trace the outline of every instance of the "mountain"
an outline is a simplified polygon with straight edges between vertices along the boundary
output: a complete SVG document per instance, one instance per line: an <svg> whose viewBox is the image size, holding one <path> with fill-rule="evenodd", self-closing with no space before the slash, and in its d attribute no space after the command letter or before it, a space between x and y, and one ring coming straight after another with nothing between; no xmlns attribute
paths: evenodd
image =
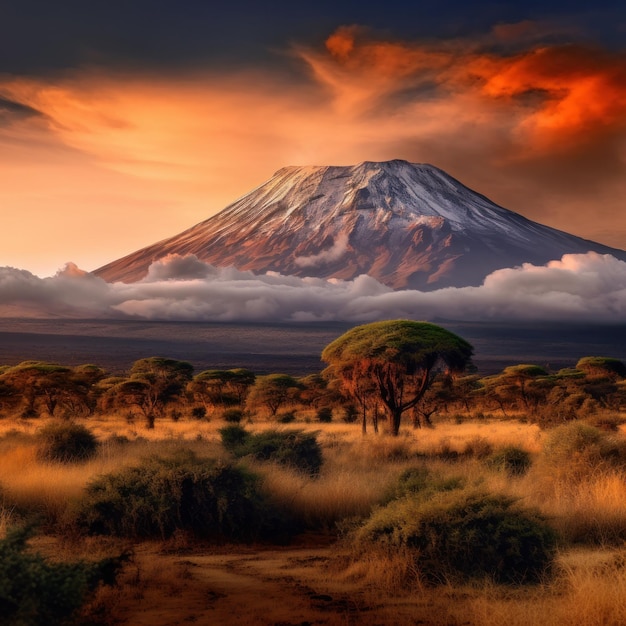
<svg viewBox="0 0 626 626"><path fill-rule="evenodd" d="M144 278L151 263L169 254L193 254L207 263L258 272L274 271L289 275L349 279L365 273L396 289L407 288L430 290L442 287L480 285L486 275L497 269L518 266L525 262L544 264L565 254L593 251L626 260L626 252L595 243L539 224L495 204L434 166L394 160L387 162L364 162L356 166L286 167L276 172L272 178L210 218L175 236L147 247L99 268L94 273L110 282L134 282Z"/></svg>

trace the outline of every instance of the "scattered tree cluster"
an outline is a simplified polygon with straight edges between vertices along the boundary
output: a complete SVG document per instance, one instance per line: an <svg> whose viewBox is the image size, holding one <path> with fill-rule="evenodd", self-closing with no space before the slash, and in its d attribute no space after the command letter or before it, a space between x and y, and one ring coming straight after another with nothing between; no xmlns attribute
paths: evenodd
<svg viewBox="0 0 626 626"><path fill-rule="evenodd" d="M115 413L124 415L130 422L141 418L150 429L159 418L219 419L236 424L250 416L264 415L280 423L295 421L297 412L322 423L337 420L360 423L364 434L370 423L376 433L383 419L390 433L398 435L403 418L416 427L432 426L433 417L488 413L527 418L549 426L594 415L598 426L613 427L612 417L626 404L626 365L618 359L594 356L581 358L575 367L554 372L535 364L512 365L495 375L481 377L472 369L472 345L446 329L430 323L405 320L393 320L356 326L328 345L321 354L327 369L300 378L280 373L260 375L243 368L225 370L213 369L195 373L191 363L162 357L143 358L135 362L125 376L112 376L96 365L67 366L39 361L26 361L17 365L0 367L0 416L78 418Z"/></svg>

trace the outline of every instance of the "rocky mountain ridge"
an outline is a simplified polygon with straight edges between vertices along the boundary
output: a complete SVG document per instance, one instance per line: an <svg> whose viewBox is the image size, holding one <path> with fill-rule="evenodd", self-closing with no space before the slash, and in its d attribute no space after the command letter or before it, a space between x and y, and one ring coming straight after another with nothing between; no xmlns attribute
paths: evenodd
<svg viewBox="0 0 626 626"><path fill-rule="evenodd" d="M194 254L201 260L219 267L231 266L256 272L273 271L288 275L350 279L364 273L395 289L431 290L444 287L479 285L487 274L501 268L518 266L523 263L544 264L565 254L593 251L626 260L626 252L595 243L537 223L495 204L434 166L396 160L385 162L364 162L354 166L286 167L276 172L272 178L210 218L177 235L142 249L98 269L94 273L110 282L135 282L145 277L151 263L170 254Z"/></svg>

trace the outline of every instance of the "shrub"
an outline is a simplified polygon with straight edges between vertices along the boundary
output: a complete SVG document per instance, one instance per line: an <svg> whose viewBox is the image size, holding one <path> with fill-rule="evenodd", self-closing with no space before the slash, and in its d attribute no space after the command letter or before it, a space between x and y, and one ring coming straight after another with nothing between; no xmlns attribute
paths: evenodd
<svg viewBox="0 0 626 626"><path fill-rule="evenodd" d="M483 459L489 456L493 452L493 448L490 442L483 437L477 436L468 440L465 448L463 452L463 456L473 457L479 459Z"/></svg>
<svg viewBox="0 0 626 626"><path fill-rule="evenodd" d="M240 423L243 418L243 410L236 408L231 408L223 411L222 416L223 420L229 423Z"/></svg>
<svg viewBox="0 0 626 626"><path fill-rule="evenodd" d="M591 417L585 420L586 423L599 429L606 432L618 432L621 426L626 422L625 418L618 414L609 412L600 412L602 413L597 413Z"/></svg>
<svg viewBox="0 0 626 626"><path fill-rule="evenodd" d="M194 406L191 410L191 414L192 418L199 420L204 420L207 416L207 412L206 407L205 407L201 405L197 405L199 406Z"/></svg>
<svg viewBox="0 0 626 626"><path fill-rule="evenodd" d="M107 443L111 445L122 446L126 445L130 443L130 439L126 435L114 433L109 436L106 440L106 444Z"/></svg>
<svg viewBox="0 0 626 626"><path fill-rule="evenodd" d="M242 427L238 425L232 425L219 429L222 444L227 451L234 453L242 446L244 445L251 435Z"/></svg>
<svg viewBox="0 0 626 626"><path fill-rule="evenodd" d="M553 475L561 474L571 480L575 478L583 478L587 476L596 468L623 467L626 462L626 443L619 439L595 427L580 421L575 421L550 430L546 439L543 452L543 461L553 468Z"/></svg>
<svg viewBox="0 0 626 626"><path fill-rule="evenodd" d="M504 472L511 476L520 476L526 473L532 464L531 456L527 451L515 446L509 446L495 452L486 459L487 465L495 470Z"/></svg>
<svg viewBox="0 0 626 626"><path fill-rule="evenodd" d="M41 460L65 463L72 463L85 461L95 456L98 446L98 442L95 436L89 429L82 425L71 422L63 422L59 423L50 423L39 432L40 442L38 449L38 455Z"/></svg>
<svg viewBox="0 0 626 626"><path fill-rule="evenodd" d="M191 451L182 451L170 458L153 457L145 460L139 465L99 477L87 486L86 495L71 514L71 523L79 530L94 534L134 537L169 537L177 530L188 531L199 537L215 539L248 540L280 533L285 527L260 494L256 477L240 468L217 462L199 459Z"/></svg>
<svg viewBox="0 0 626 626"><path fill-rule="evenodd" d="M23 527L10 530L5 538L0 541L0 610L2 624L6 626L44 626L66 623L88 599L88 595L101 583L112 585L128 555L126 554L96 562L51 563L39 554L27 552L27 541L32 533L32 528Z"/></svg>
<svg viewBox="0 0 626 626"><path fill-rule="evenodd" d="M328 407L324 407L317 410L316 414L316 418L319 422L324 423L328 423L332 422L333 413L332 408Z"/></svg>
<svg viewBox="0 0 626 626"><path fill-rule="evenodd" d="M374 550L380 550L388 554L398 551L405 553L413 565L406 569L425 582L436 583L474 578L488 578L498 583L522 583L537 582L549 570L555 554L556 542L555 533L536 512L516 507L509 497L454 490L437 493L428 498L410 496L394 501L378 509L353 534L353 544L358 554L365 554Z"/></svg>
<svg viewBox="0 0 626 626"><path fill-rule="evenodd" d="M318 474L322 464L322 453L315 434L306 433L300 430L288 430L282 431L268 430L255 434L249 433L242 428L236 431L232 427L219 430L224 447L238 457L251 456L257 460L272 461L303 471L312 475Z"/></svg>
<svg viewBox="0 0 626 626"><path fill-rule="evenodd" d="M464 488L465 482L461 477L444 477L431 471L425 467L421 466L407 469L400 476L397 483L388 493L385 502L411 495L420 494L421 497L428 497L439 491L447 491Z"/></svg>

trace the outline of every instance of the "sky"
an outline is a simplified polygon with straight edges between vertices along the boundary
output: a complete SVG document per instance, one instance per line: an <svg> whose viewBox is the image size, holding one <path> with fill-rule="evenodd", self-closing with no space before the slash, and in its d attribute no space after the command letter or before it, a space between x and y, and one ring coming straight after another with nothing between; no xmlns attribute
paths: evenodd
<svg viewBox="0 0 626 626"><path fill-rule="evenodd" d="M616 247L626 248L626 11L623 1L461 2L457 0L293 2L118 0L2 0L0 15L0 264L49 278L71 261L68 272L75 276L179 232L211 216L288 165L346 165L397 158L434 164L503 206L545 224ZM7 270L12 280L25 275Z"/></svg>

